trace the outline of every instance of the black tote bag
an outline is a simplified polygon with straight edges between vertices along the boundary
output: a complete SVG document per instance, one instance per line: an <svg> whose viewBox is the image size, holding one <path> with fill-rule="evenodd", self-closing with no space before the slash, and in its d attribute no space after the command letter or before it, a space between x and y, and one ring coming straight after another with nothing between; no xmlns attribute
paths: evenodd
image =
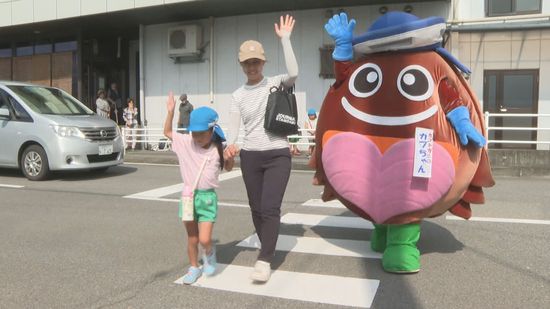
<svg viewBox="0 0 550 309"><path fill-rule="evenodd" d="M264 125L265 130L273 134L284 137L298 133L298 126L297 122L298 120L296 99L293 90L294 87L287 88L282 83L279 87L275 86L271 87L266 109Z"/></svg>

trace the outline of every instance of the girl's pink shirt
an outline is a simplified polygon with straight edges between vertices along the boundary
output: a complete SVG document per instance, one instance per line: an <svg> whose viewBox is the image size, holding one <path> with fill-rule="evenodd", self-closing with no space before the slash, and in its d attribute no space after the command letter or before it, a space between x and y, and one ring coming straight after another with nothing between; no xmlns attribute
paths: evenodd
<svg viewBox="0 0 550 309"><path fill-rule="evenodd" d="M218 178L220 173L220 158L216 147L213 143L207 150L195 144L192 138L191 134L182 134L174 132L172 135L172 151L176 153L179 163L181 176L184 183L184 185L192 186L196 178L198 172L204 160L208 157L210 159L206 164L198 183L197 188L203 190L216 188L219 186L219 182Z"/></svg>

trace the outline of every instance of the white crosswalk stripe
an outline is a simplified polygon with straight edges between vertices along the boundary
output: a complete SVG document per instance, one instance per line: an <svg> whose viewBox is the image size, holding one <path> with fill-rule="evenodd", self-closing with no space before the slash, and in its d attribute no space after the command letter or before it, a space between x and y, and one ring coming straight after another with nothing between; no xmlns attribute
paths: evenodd
<svg viewBox="0 0 550 309"><path fill-rule="evenodd" d="M320 199L311 199L302 204L304 206L322 207L335 208L340 208L345 209L345 207L342 203L337 200L333 200L328 202L324 202Z"/></svg>
<svg viewBox="0 0 550 309"><path fill-rule="evenodd" d="M289 235L279 235L276 247L277 251L297 252L302 253L339 256L370 258L381 258L380 253L374 252L370 249L370 242L366 241L339 239L334 239L311 237L301 237ZM256 234L254 234L237 244L237 246L251 248L260 248L260 242Z"/></svg>
<svg viewBox="0 0 550 309"><path fill-rule="evenodd" d="M221 264L216 275L212 277L202 276L194 285L200 287L257 295L346 306L370 308L374 299L380 282L373 279L295 272L280 270L273 271L270 279L266 284L258 285L252 283L249 277L253 267ZM329 255L334 256L375 259L381 259L381 254L370 250L370 242L366 241L299 236L279 234L276 250L281 251L302 253L323 256ZM367 230L373 228L372 224L358 217L318 215L314 214L287 213L281 219L281 224L298 225L310 228L318 226L337 228L350 228ZM254 234L239 242L236 246L250 248L260 248L259 238ZM183 276L174 282L183 285Z"/></svg>
<svg viewBox="0 0 550 309"><path fill-rule="evenodd" d="M379 284L378 280L314 274L277 270L273 272L269 281L264 284L252 284L249 276L252 271L252 267L247 267L232 265L218 264L218 275L208 277L202 276L193 286L250 294L329 304L367 308L371 306ZM182 277L174 283L183 284Z"/></svg>
<svg viewBox="0 0 550 309"><path fill-rule="evenodd" d="M333 216L321 215L290 213L286 213L281 219L281 223L286 224L297 224L311 226L343 227L349 228L364 229L373 229L374 227L371 222L358 217Z"/></svg>

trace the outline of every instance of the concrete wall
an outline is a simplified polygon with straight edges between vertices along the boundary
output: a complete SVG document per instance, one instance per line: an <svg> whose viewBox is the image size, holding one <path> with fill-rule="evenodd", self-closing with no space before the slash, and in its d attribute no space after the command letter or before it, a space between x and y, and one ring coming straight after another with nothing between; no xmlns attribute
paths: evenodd
<svg viewBox="0 0 550 309"><path fill-rule="evenodd" d="M272 13L216 18L214 29L214 90L214 106L220 114L220 122L224 125L228 112L231 93L246 81L237 60L238 47L245 40L254 39L263 43L268 61L264 68L264 75L269 76L285 73L286 69L280 43L273 30L273 24L279 20L280 12ZM186 92L194 106L209 104L209 49L212 45L207 46L203 63L174 63L167 55L167 30L178 23L154 25L145 27L144 45L146 115L149 125L160 126L164 120L166 95L170 89L177 93ZM320 47L333 42L325 32L323 27L327 20L327 8L290 12L297 20L291 39L298 62L300 71L296 86L301 110L300 117L305 120L305 109L310 107L319 108L328 89L334 80L320 78ZM365 31L373 20L379 16L378 10L379 6L357 6L344 8L357 22L355 33L357 35ZM433 3L412 3L416 15L423 17L438 15L447 18L449 13L448 2L435 2ZM208 20L193 21L202 25L204 41L208 43L210 30ZM402 10L403 4L387 5L390 10Z"/></svg>
<svg viewBox="0 0 550 309"><path fill-rule="evenodd" d="M171 3L191 1L193 0L9 0L0 2L0 27L53 20L95 14L112 12L122 10L126 10L150 6L171 4Z"/></svg>

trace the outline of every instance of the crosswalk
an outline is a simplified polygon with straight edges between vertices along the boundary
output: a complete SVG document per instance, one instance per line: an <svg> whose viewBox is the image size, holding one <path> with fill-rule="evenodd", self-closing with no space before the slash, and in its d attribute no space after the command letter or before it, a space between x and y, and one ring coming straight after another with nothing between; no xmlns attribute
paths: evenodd
<svg viewBox="0 0 550 309"><path fill-rule="evenodd" d="M324 202L319 199L309 199L291 212L283 215L280 223L288 228L281 228L276 250L285 253L297 253L286 257L290 264L307 264L310 259L319 262L334 261L334 257L346 264L346 259L361 259L361 264L379 263L382 254L371 251L367 235L374 228L371 223L361 218L347 215L326 215L326 213L349 213L343 204L337 201ZM364 272L357 274L333 275L339 272L315 273L316 268L309 268L302 271L288 271L284 265L273 271L271 278L266 284L253 284L249 277L253 265L244 266L232 261L232 265L219 263L216 275L211 277L202 276L193 286L198 287L253 295L344 306L371 308L380 284L379 278L365 278ZM142 199L176 203L180 200L173 196L181 190L181 183L125 196L125 198ZM474 218L469 221L483 221L501 223L511 223L549 225L550 220L511 219L507 218ZM258 237L254 234L241 239L235 244L235 248L256 249L260 246ZM235 207L248 209L248 205L244 204L220 202L219 207ZM239 171L224 174L225 180L240 177ZM284 231L290 231L302 230L301 235L286 235ZM446 220L463 220L452 216L445 216ZM178 284L183 284L181 277L174 281ZM315 231L323 231L322 237ZM351 237L356 239L345 239Z"/></svg>
<svg viewBox="0 0 550 309"><path fill-rule="evenodd" d="M270 279L266 284L253 284L249 277L253 267L220 264L216 276L208 277L203 276L193 285L200 287L249 294L328 304L366 308L371 308L380 280L356 277L327 275L292 271L274 270ZM331 238L323 237L311 237L280 234L278 240L276 250L320 256L335 256L346 258L381 259L381 254L370 250L370 241ZM358 229L359 234L373 228L372 224L360 218L347 216L335 216L314 214L288 213L281 217L281 224L294 225L299 225L306 229L312 229L316 227L324 227L337 229L344 228ZM248 248L260 248L260 243L257 235L253 234L236 244L237 247ZM334 202L324 204L318 200L310 200L301 204L311 210L311 206L335 208L344 207ZM183 276L175 281L176 284L183 284Z"/></svg>
<svg viewBox="0 0 550 309"><path fill-rule="evenodd" d="M253 267L237 265L218 264L216 275L211 277L201 276L194 286L199 287L255 295L343 306L370 308L380 284L379 280L361 277L340 276L281 270L277 269L273 271L270 280L265 284L253 284L249 277ZM345 206L337 201L324 202L319 199L309 199L300 205L309 213L287 213L281 217L281 224L292 226L299 226L305 230L314 230L319 227L326 228L329 234L315 237L279 234L276 250L280 252L288 252L304 254L321 258L338 257L342 259L367 259L380 260L381 254L370 250L370 242L365 239L344 239L330 237L331 230L335 236L341 228L354 229L359 233L363 233L374 228L370 222L358 217L335 215L314 214L316 211L345 210ZM178 198L167 198L181 190L181 184L177 184L124 196L126 198L152 200L164 202L178 202ZM253 234L237 243L235 247L257 249L261 246L257 235ZM219 202L220 207L237 207L248 208L249 205ZM223 180L231 179L240 176L240 171L225 173ZM175 284L183 284L183 276L175 280Z"/></svg>

